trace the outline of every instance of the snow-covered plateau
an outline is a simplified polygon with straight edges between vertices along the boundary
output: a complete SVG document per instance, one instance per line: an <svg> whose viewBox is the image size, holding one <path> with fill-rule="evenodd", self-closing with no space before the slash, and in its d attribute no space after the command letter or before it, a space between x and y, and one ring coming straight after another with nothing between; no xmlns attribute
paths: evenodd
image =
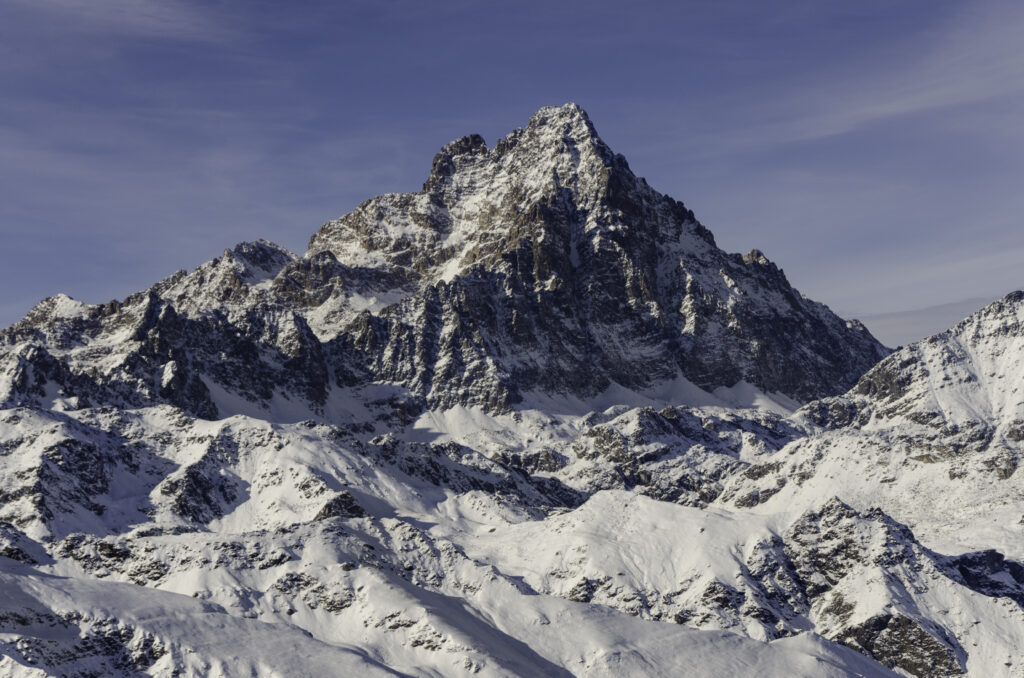
<svg viewBox="0 0 1024 678"><path fill-rule="evenodd" d="M421 192L378 196L317 230L301 257L265 241L243 243L193 271L182 271L120 301L91 306L61 295L44 300L0 338L0 674L14 676L977 676L1024 676L1024 393L1024 293L1014 292L940 334L890 353L862 326L801 295L760 251L728 255L685 205L654 190L602 142L583 110L572 104L546 109L492 147L474 134L441 149Z"/></svg>

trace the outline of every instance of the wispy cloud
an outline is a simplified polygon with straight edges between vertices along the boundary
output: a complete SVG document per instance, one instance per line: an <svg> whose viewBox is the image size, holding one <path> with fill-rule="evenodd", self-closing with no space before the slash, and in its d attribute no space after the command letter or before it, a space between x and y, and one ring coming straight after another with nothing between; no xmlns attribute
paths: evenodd
<svg viewBox="0 0 1024 678"><path fill-rule="evenodd" d="M203 41L224 39L230 32L227 26L215 20L212 13L193 4L179 0L9 0L14 6L50 21L55 21L80 33L98 33L147 37L157 37Z"/></svg>
<svg viewBox="0 0 1024 678"><path fill-rule="evenodd" d="M755 124L729 135L728 142L733 147L748 147L753 144L773 144L816 140L850 132L885 121L1024 94L1024 51L1020 46L1020 36L1024 34L1024 6L1019 3L966 4L939 28L908 37L906 44L889 48L875 57L859 62L854 70L837 69L830 73L818 73L815 81L793 83L751 113L749 120Z"/></svg>
<svg viewBox="0 0 1024 678"><path fill-rule="evenodd" d="M948 329L963 319L995 300L998 296L994 295L987 297L979 297L918 309L884 314L860 316L858 319L862 321L876 337L886 345L893 347L907 344Z"/></svg>

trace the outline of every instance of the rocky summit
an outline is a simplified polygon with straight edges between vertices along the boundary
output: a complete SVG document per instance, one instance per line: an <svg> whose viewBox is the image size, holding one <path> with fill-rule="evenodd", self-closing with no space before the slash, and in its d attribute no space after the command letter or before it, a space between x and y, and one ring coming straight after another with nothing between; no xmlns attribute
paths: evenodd
<svg viewBox="0 0 1024 678"><path fill-rule="evenodd" d="M240 244L191 272L182 271L120 301L91 306L61 295L44 300L0 338L0 674L19 676L381 675L446 676L1024 676L1024 507L1018 469L1024 437L1024 400L1018 389L1024 357L1024 295L1013 293L948 331L890 354L865 328L802 296L760 251L728 255L685 205L655 190L601 140L583 109L572 104L542 110L492 147L473 134L441 148L419 193L380 195L317 230L302 257L265 241Z"/></svg>

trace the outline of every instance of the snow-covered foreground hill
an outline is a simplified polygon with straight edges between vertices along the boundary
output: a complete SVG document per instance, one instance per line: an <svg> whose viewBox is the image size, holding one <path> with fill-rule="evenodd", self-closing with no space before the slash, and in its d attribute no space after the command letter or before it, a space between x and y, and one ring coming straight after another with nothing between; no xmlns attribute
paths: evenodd
<svg viewBox="0 0 1024 678"><path fill-rule="evenodd" d="M182 272L124 300L94 307L60 296L45 301L0 337L0 671L3 675L310 676L338 675L489 676L1024 676L1024 507L1019 466L1024 435L1024 294L1011 294L944 333L889 354L862 327L801 296L762 254L726 255L683 205L654 191L601 142L583 111L572 105L544 110L492 149L470 136L442 149L422 193L380 196L319 230L301 258L265 242L243 244L190 273Z"/></svg>
<svg viewBox="0 0 1024 678"><path fill-rule="evenodd" d="M623 605L639 584L671 596L709 565L731 577L733 546L706 552L707 566L690 543L703 511L650 500L622 491L599 492L574 511L567 508L583 498L549 476L532 479L452 443L363 442L341 429L309 423L278 425L240 416L213 423L189 419L167 406L142 411L54 413L5 411L5 447L17 445L21 464L4 468L7 493L2 541L4 671L32 676L31 668L80 675L142 672L166 676L177 670L194 675L373 675L375 671L417 675L845 675L875 671L871 661L812 634L765 643L730 632L730 623L663 623L661 611ZM588 549L606 552L598 560L614 570L625 557L633 562L622 598L605 605L582 593ZM630 523L658 541L647 562L606 530L617 523ZM703 579L690 593L705 599L667 602L675 615L692 605L727 616L736 612L708 602ZM706 515L734 525L728 539L741 542L765 527L762 520L745 527L714 512ZM691 553L673 569L663 559L676 551ZM591 534L569 535L578 520L591 525Z"/></svg>
<svg viewBox="0 0 1024 678"><path fill-rule="evenodd" d="M619 610L572 593L582 574L565 568L559 551L571 565L590 548L626 553L604 534L570 540L557 536L568 520L622 521L635 510L636 494L602 491L574 511L567 509L584 498L549 475L532 478L452 443L360 442L358 434L310 422L282 426L238 415L215 423L188 418L169 406L134 411L79 410L71 414L10 409L4 413L4 448L16 448L20 465L4 465L3 608L4 670L33 676L31 668L80 675L142 672L167 676L176 670L195 675L371 675L376 671L416 675L788 675L844 675L875 670L865 658L818 637L804 635L767 644L705 624L706 631L656 621L638 609ZM663 549L684 549L700 510L644 499L641 529L664 520L677 523ZM528 537L548 560L538 560L545 577L571 585L554 589L525 575L516 531L534 526L555 533ZM691 559L680 564L678 588L698 565ZM640 568L664 569L659 555Z"/></svg>

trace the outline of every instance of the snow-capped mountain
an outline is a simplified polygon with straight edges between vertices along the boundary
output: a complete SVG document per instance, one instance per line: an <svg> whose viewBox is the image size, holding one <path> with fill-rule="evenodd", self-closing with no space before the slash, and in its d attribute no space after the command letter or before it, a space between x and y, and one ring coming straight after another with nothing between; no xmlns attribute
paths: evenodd
<svg viewBox="0 0 1024 678"><path fill-rule="evenodd" d="M946 550L985 549L996 543L1015 559L1024 558L1024 476L1017 473L1024 448L1024 293L1015 292L978 311L949 330L898 350L867 372L847 394L810 403L799 411L792 422L815 433L790 446L780 466L757 483L771 483L783 478L799 481L782 489L765 506L788 505L796 496L839 495L863 505L877 504ZM756 483L738 482L736 497L750 496Z"/></svg>
<svg viewBox="0 0 1024 678"><path fill-rule="evenodd" d="M302 257L264 241L242 244L191 272L180 272L122 301L89 306L62 295L45 300L0 338L0 671L13 675L104 675L871 676L1024 675L1024 575L1018 459L1024 432L1024 396L1019 394L1024 294L1010 295L949 331L890 354L861 326L800 295L762 254L728 255L682 203L656 192L601 141L584 111L572 104L543 110L492 148L474 135L443 147L420 193L376 197L316 232Z"/></svg>
<svg viewBox="0 0 1024 678"><path fill-rule="evenodd" d="M709 231L680 203L653 190L599 139L583 110L573 105L541 110L524 130L514 132L489 149L479 137L466 137L441 149L422 193L376 197L318 231L301 259L265 241L244 244L190 273L182 272L122 302L85 308L61 297L46 301L1 337L10 373L1 386L7 404L42 403L42 382L87 402L139 406L165 401L198 416L215 417L242 411L248 402L269 407L284 398L301 410L329 411L331 397L348 388L387 382L406 395L401 408L447 409L459 405L505 412L534 393L589 398L617 384L635 390L683 379L706 391L743 383L801 402L843 392L887 351L857 322L846 322L791 288L781 271L756 250L743 258L718 250Z"/></svg>

